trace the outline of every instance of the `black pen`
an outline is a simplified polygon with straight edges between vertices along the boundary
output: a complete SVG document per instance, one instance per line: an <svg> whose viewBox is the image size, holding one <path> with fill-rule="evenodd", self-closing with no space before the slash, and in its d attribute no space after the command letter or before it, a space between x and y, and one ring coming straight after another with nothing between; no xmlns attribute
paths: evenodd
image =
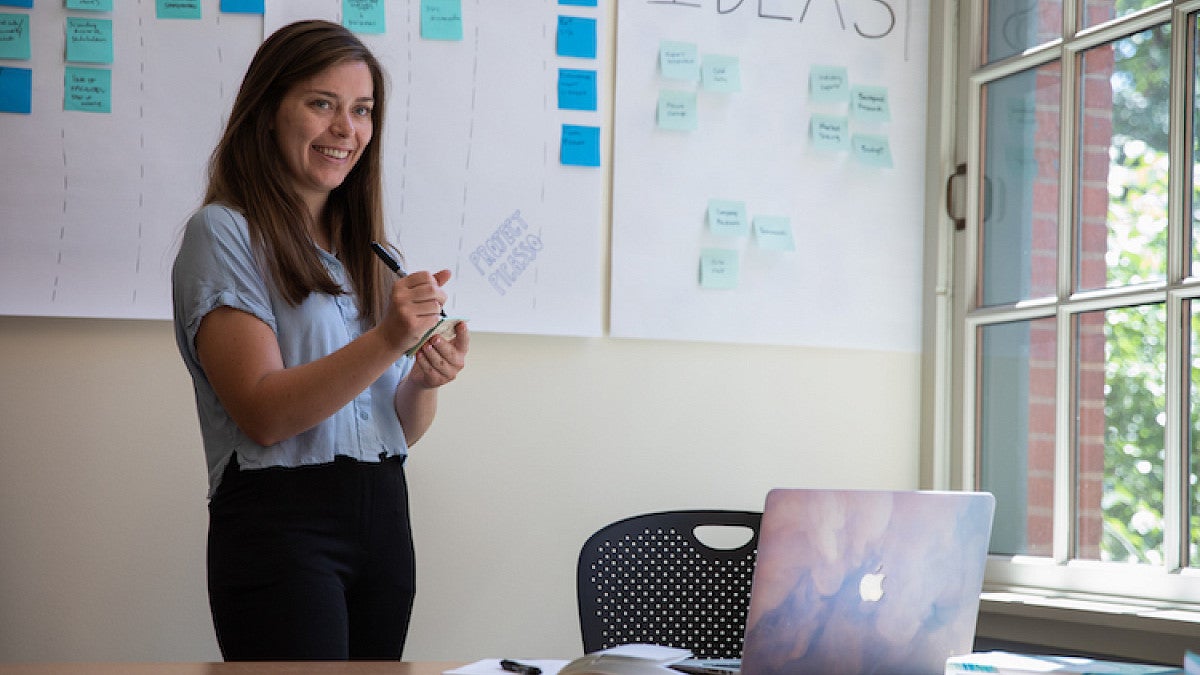
<svg viewBox="0 0 1200 675"><path fill-rule="evenodd" d="M382 245L373 240L370 244L372 250L384 263L391 271L401 278L407 276L399 264L388 252ZM441 318L445 318L446 314L443 308L439 305ZM533 673L529 675L537 675Z"/></svg>
<svg viewBox="0 0 1200 675"><path fill-rule="evenodd" d="M520 674L521 675L540 675L541 669L535 666L523 664L513 660L507 659L502 659L500 663L501 668L506 671Z"/></svg>

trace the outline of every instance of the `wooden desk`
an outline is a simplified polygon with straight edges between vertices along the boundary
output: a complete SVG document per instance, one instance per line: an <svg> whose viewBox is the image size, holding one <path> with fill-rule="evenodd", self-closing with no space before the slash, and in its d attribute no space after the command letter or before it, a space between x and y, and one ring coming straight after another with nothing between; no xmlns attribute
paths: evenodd
<svg viewBox="0 0 1200 675"><path fill-rule="evenodd" d="M238 663L70 663L0 664L0 675L440 675L446 670L462 666L465 662L314 662L310 663L292 662L242 662Z"/></svg>

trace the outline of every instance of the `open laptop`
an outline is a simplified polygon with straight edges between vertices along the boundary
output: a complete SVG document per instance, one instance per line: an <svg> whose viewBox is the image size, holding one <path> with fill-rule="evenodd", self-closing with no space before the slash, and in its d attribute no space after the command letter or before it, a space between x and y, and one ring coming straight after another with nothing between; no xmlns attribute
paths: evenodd
<svg viewBox="0 0 1200 675"><path fill-rule="evenodd" d="M762 520L740 669L746 675L841 674L942 675L948 657L971 652L995 504L989 493L954 492L776 489L768 492ZM739 664L692 659L672 666L686 673L737 673Z"/></svg>

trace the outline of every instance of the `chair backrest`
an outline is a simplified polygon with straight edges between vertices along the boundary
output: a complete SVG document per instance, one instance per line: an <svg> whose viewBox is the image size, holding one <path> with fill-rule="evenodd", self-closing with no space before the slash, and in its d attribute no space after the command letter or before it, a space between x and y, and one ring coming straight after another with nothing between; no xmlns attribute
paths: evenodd
<svg viewBox="0 0 1200 675"><path fill-rule="evenodd" d="M630 643L648 643L690 649L697 658L740 658L757 549L761 512L712 510L686 510L645 514L618 521L595 532L582 547L577 568L577 591L584 651L590 652ZM741 527L750 529L750 540L735 548L714 548L697 539L696 528L707 526Z"/></svg>

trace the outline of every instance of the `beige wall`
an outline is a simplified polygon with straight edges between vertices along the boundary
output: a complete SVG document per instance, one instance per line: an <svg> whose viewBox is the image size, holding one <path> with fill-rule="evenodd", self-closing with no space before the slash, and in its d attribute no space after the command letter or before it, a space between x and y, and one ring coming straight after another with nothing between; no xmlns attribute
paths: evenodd
<svg viewBox="0 0 1200 675"><path fill-rule="evenodd" d="M574 559L584 539L602 524L641 511L688 507L760 508L766 490L775 485L913 488L918 484L919 356L836 350L476 334L467 372L443 392L440 419L416 448L409 469L418 551L419 594L406 657L417 659L468 659L502 656L573 656L581 651L574 596ZM206 660L218 658L204 590L205 474L190 385L167 322L0 317L0 662L64 660Z"/></svg>

